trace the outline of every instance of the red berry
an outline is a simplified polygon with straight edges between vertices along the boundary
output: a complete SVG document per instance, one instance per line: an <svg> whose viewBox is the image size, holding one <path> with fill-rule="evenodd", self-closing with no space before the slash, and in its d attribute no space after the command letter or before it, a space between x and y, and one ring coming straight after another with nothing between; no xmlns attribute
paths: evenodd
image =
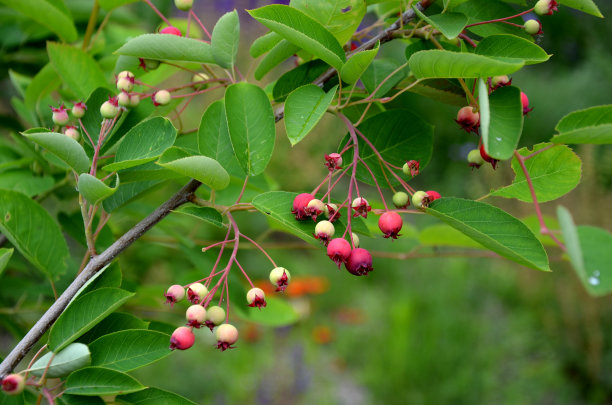
<svg viewBox="0 0 612 405"><path fill-rule="evenodd" d="M330 259L335 262L339 269L341 264L346 262L351 253L351 246L349 242L343 238L335 238L330 241L327 247L327 254Z"/></svg>
<svg viewBox="0 0 612 405"><path fill-rule="evenodd" d="M247 301L249 307L256 307L261 309L261 307L266 307L267 304L265 300L265 294L263 290L259 288L251 288L247 293Z"/></svg>
<svg viewBox="0 0 612 405"><path fill-rule="evenodd" d="M361 248L357 248L352 250L345 264L346 269L352 274L358 276L367 275L371 271L373 271L372 264L372 257L369 251L365 249Z"/></svg>
<svg viewBox="0 0 612 405"><path fill-rule="evenodd" d="M185 296L185 289L180 285L173 285L168 288L168 289L166 293L164 294L166 298L166 303L168 303L172 306L177 302L181 301Z"/></svg>
<svg viewBox="0 0 612 405"><path fill-rule="evenodd" d="M465 106L458 111L456 122L465 130L468 132L472 132L477 133L479 125L479 113L474 111L474 109L470 106Z"/></svg>
<svg viewBox="0 0 612 405"><path fill-rule="evenodd" d="M24 377L20 374L10 374L3 378L1 383L3 392L8 395L17 395L24 391L25 387L25 381Z"/></svg>
<svg viewBox="0 0 612 405"><path fill-rule="evenodd" d="M332 171L341 169L342 161L342 157L340 154L336 153L332 153L328 155L325 155L325 162L326 160L325 166L328 167L329 171Z"/></svg>
<svg viewBox="0 0 612 405"><path fill-rule="evenodd" d="M426 192L431 202L442 197L441 196L437 191L431 191L431 190Z"/></svg>
<svg viewBox="0 0 612 405"><path fill-rule="evenodd" d="M187 325L192 327L199 328L205 322L206 316L206 309L202 305L196 304L190 306L186 311L186 315Z"/></svg>
<svg viewBox="0 0 612 405"><path fill-rule="evenodd" d="M523 114L526 115L531 111L533 110L533 108L529 108L529 100L527 95L523 92L521 92L521 101L523 109Z"/></svg>
<svg viewBox="0 0 612 405"><path fill-rule="evenodd" d="M238 339L238 331L233 325L229 324L222 324L216 329L215 333L217 340L217 347L222 351L233 348L232 346Z"/></svg>
<svg viewBox="0 0 612 405"><path fill-rule="evenodd" d="M297 220L304 220L308 218L308 216L305 210L309 202L314 199L314 195L307 193L303 193L296 196L293 202L293 207L291 213L294 214Z"/></svg>
<svg viewBox="0 0 612 405"><path fill-rule="evenodd" d="M182 350L188 349L193 346L195 340L195 336L191 328L183 326L178 328L172 333L170 341L170 349L173 350L177 349Z"/></svg>
<svg viewBox="0 0 612 405"><path fill-rule="evenodd" d="M488 155L485 150L484 145L485 144L481 144L480 147L480 154L483 160L492 164L493 169L496 169L496 166L499 161L499 160L493 158Z"/></svg>
<svg viewBox="0 0 612 405"><path fill-rule="evenodd" d="M169 34L178 36L182 36L181 32L178 28L171 26L167 27L166 27L161 30L160 31L161 34Z"/></svg>
<svg viewBox="0 0 612 405"><path fill-rule="evenodd" d="M378 221L378 225L384 236L386 238L392 237L391 238L395 239L399 236L399 232L403 225L403 221L401 217L398 213L391 211L387 211L381 215Z"/></svg>

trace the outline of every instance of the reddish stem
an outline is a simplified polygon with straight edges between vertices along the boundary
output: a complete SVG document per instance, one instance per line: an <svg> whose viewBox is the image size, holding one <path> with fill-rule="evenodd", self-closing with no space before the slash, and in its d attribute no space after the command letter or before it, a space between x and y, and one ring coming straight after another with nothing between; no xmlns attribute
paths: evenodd
<svg viewBox="0 0 612 405"><path fill-rule="evenodd" d="M367 164L362 160L364 159L359 158L359 160L369 172L373 180L378 191L383 204L386 210L388 211L388 207L381 189L373 173Z"/></svg>
<svg viewBox="0 0 612 405"><path fill-rule="evenodd" d="M144 0L153 10L164 22L170 26L172 26L172 25L168 19L154 6L150 0Z"/></svg>
<svg viewBox="0 0 612 405"><path fill-rule="evenodd" d="M244 234L241 233L238 235L246 239L250 242L256 247L265 255L275 268L278 267L274 261L266 251L255 241Z"/></svg>
<svg viewBox="0 0 612 405"><path fill-rule="evenodd" d="M498 22L504 22L511 19L516 18L529 13L533 11L534 9L532 8L525 11L515 15L498 19L491 20L479 22L467 25L466 26L465 28L469 28L469 27Z"/></svg>
<svg viewBox="0 0 612 405"><path fill-rule="evenodd" d="M201 21L193 11L194 10L190 10L190 15L195 19L198 24L209 38L210 39L212 39L211 35Z"/></svg>

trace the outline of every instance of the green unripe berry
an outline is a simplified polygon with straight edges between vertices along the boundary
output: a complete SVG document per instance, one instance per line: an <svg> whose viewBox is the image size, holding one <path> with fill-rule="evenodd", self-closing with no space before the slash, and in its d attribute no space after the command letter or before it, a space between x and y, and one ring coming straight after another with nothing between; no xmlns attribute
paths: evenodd
<svg viewBox="0 0 612 405"><path fill-rule="evenodd" d="M535 35L539 33L541 29L541 23L534 19L532 19L525 21L524 26L524 28L525 32L531 35Z"/></svg>
<svg viewBox="0 0 612 405"><path fill-rule="evenodd" d="M207 309L206 314L206 321L208 321L215 325L219 325L225 321L226 315L225 310L219 306L212 306Z"/></svg>
<svg viewBox="0 0 612 405"><path fill-rule="evenodd" d="M193 4L193 0L174 0L175 6L180 10L184 11L188 11L192 8Z"/></svg>
<svg viewBox="0 0 612 405"><path fill-rule="evenodd" d="M426 207L429 201L429 199L428 194L424 191L418 191L413 194L412 199L413 206L420 208Z"/></svg>
<svg viewBox="0 0 612 405"><path fill-rule="evenodd" d="M112 119L116 117L119 113L119 108L110 101L106 101L101 105L100 109L100 113L104 119Z"/></svg>
<svg viewBox="0 0 612 405"><path fill-rule="evenodd" d="M404 208L408 206L409 202L409 197L407 193L401 191L394 193L392 201L394 205L398 208Z"/></svg>
<svg viewBox="0 0 612 405"><path fill-rule="evenodd" d="M166 90L160 90L155 93L153 97L153 101L156 106L161 105L166 105L170 102L171 98L171 97L170 93Z"/></svg>
<svg viewBox="0 0 612 405"><path fill-rule="evenodd" d="M468 153L467 160L470 166L477 167L479 167L485 163L484 159L482 157L479 149L473 149Z"/></svg>

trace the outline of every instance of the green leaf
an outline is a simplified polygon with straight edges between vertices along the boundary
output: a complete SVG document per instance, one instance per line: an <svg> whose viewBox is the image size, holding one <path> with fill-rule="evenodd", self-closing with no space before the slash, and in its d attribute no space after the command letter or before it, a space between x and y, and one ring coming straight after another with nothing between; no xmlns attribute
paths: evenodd
<svg viewBox="0 0 612 405"><path fill-rule="evenodd" d="M395 109L380 113L364 121L358 128L369 140L388 163L400 167L408 160L420 160L421 171L429 163L433 150L433 127L418 116L407 110ZM387 186L387 177L392 184L400 184L387 170L386 176L377 156L367 144L358 135L359 156L369 167L381 187ZM356 178L368 184L375 184L369 172L363 165L358 164ZM352 148L348 153L343 153L344 166L349 166L353 160ZM342 142L340 149L344 146L346 142ZM343 138L347 141L348 137Z"/></svg>
<svg viewBox="0 0 612 405"><path fill-rule="evenodd" d="M302 64L291 70L283 74L276 82L273 89L273 96L276 101L282 101L293 91L297 88L311 83L328 69L328 65L319 59L316 59Z"/></svg>
<svg viewBox="0 0 612 405"><path fill-rule="evenodd" d="M217 160L224 168L229 173L236 176L245 177L232 146L226 116L224 100L217 100L209 105L202 117L198 132L198 147L201 154Z"/></svg>
<svg viewBox="0 0 612 405"><path fill-rule="evenodd" d="M491 120L491 114L489 102L488 86L482 78L478 78L477 82L478 86L478 93L479 115L479 124L481 137L486 150L487 144L489 137L489 132Z"/></svg>
<svg viewBox="0 0 612 405"><path fill-rule="evenodd" d="M58 405L104 405L107 403L99 397L87 396L71 395L63 393L61 397L56 398Z"/></svg>
<svg viewBox="0 0 612 405"><path fill-rule="evenodd" d="M230 179L228 174L222 166L215 160L205 156L194 156L190 155L185 151L176 147L167 149L156 164L185 176L193 178L216 190L220 190L228 186Z"/></svg>
<svg viewBox="0 0 612 405"><path fill-rule="evenodd" d="M287 326L296 323L299 319L299 315L287 301L273 296L267 296L266 299L267 306L263 309L254 308L250 308L247 306L235 305L234 308L239 316L244 319L258 324L275 327Z"/></svg>
<svg viewBox="0 0 612 405"><path fill-rule="evenodd" d="M84 149L78 142L63 134L51 132L38 132L34 133L23 133L24 136L43 147L63 161L78 173L88 172L91 163Z"/></svg>
<svg viewBox="0 0 612 405"><path fill-rule="evenodd" d="M185 215L202 220L222 229L223 227L223 220L221 215L216 209L209 207L201 207L193 205L187 205L179 208L173 211L174 212Z"/></svg>
<svg viewBox="0 0 612 405"><path fill-rule="evenodd" d="M140 0L98 0L101 7L106 10L109 11L121 6L139 1Z"/></svg>
<svg viewBox="0 0 612 405"><path fill-rule="evenodd" d="M364 86L369 93L373 93L383 80L387 79L373 97L378 98L383 96L390 91L398 82L401 81L405 76L405 69L398 70L395 74L387 79L388 76L390 76L393 71L397 70L401 65L394 59L377 59L372 62L365 71L361 78Z"/></svg>
<svg viewBox="0 0 612 405"><path fill-rule="evenodd" d="M91 204L97 204L109 197L116 192L119 185L119 176L115 175L114 187L107 186L104 182L92 175L84 173L79 176L77 185L79 193Z"/></svg>
<svg viewBox="0 0 612 405"><path fill-rule="evenodd" d="M104 210L109 213L135 200L140 197L145 193L161 183L161 180L152 180L148 181L133 182L126 184L122 184L114 194L103 202Z"/></svg>
<svg viewBox="0 0 612 405"><path fill-rule="evenodd" d="M270 5L249 11L251 16L274 32L276 32L295 45L320 58L338 70L340 69L345 60L345 55L342 47L334 36L323 26L318 22L300 11L285 5Z"/></svg>
<svg viewBox="0 0 612 405"><path fill-rule="evenodd" d="M61 83L61 81L56 71L51 63L48 63L38 71L32 80L26 91L24 99L25 105L31 110L35 111L39 117L43 115L43 108L47 113L49 110L49 105L40 105L43 99L57 89Z"/></svg>
<svg viewBox="0 0 612 405"><path fill-rule="evenodd" d="M63 40L67 42L72 42L76 40L78 36L74 23L70 17L54 6L52 2L47 0L0 0L1 3L21 13L35 21L59 36Z"/></svg>
<svg viewBox="0 0 612 405"><path fill-rule="evenodd" d="M232 69L236 60L240 37L240 24L237 11L233 10L220 17L215 26L212 33L211 44L211 50L214 58L217 64L222 67Z"/></svg>
<svg viewBox="0 0 612 405"><path fill-rule="evenodd" d="M502 35L493 35L485 38L479 42L475 50L476 54L492 57L498 57L509 62L524 62L526 65L540 63L547 61L551 57L541 47L526 39L518 37L514 35L500 34Z"/></svg>
<svg viewBox="0 0 612 405"><path fill-rule="evenodd" d="M351 39L352 35L356 31L365 15L367 6L365 1L361 0L338 0L330 1L308 0L291 0L290 6L303 12L320 23L334 35L340 44L344 44Z"/></svg>
<svg viewBox="0 0 612 405"><path fill-rule="evenodd" d="M551 148L551 143L541 143L534 146L532 151L524 147L517 152L522 156L527 156L534 152L547 148L550 148L524 161L532 182L538 202L542 203L556 199L570 192L579 184L581 176L581 160L570 148L564 145L558 145ZM515 173L515 177L511 185L492 191L490 195L508 198L515 198L525 202L532 202L532 197L525 176L517 159L512 159L512 168Z"/></svg>
<svg viewBox="0 0 612 405"><path fill-rule="evenodd" d="M130 129L122 139L117 150L114 163L105 166L104 170L108 172L116 171L140 165L154 160L158 157L166 150L174 144L176 137L176 130L170 120L164 117L152 117L141 122Z"/></svg>
<svg viewBox="0 0 612 405"><path fill-rule="evenodd" d="M53 177L47 176L37 176L29 170L13 170L0 173L0 188L19 192L31 197L43 193L52 189L55 183Z"/></svg>
<svg viewBox="0 0 612 405"><path fill-rule="evenodd" d="M361 51L352 55L343 66L341 70L340 75L343 81L350 84L356 83L372 62L377 55L380 44L379 41L373 49Z"/></svg>
<svg viewBox="0 0 612 405"><path fill-rule="evenodd" d="M447 39L455 39L463 30L469 21L465 14L460 13L446 12L448 13L432 15L428 17L415 6L413 6L413 9L420 18L440 31Z"/></svg>
<svg viewBox="0 0 612 405"><path fill-rule="evenodd" d="M480 78L479 83L483 83L484 87L484 92L479 84L479 97L481 116L482 137L486 152L495 159L504 160L511 158L522 134L523 124L524 119L520 91L519 89L513 86L505 86L498 89L491 93L488 97L488 105L486 109L484 102L488 88ZM491 123L485 126L485 113L488 108Z"/></svg>
<svg viewBox="0 0 612 405"><path fill-rule="evenodd" d="M453 12L458 12L462 13L468 17L468 25L480 22L493 20L510 16L517 14L517 10L505 2L497 0L470 0L459 5L453 9ZM469 27L468 30L482 37L498 34L509 34L519 36L530 39L532 37L526 33L521 29L501 22L480 25ZM523 21L520 16L506 21L517 24L523 25ZM457 4L457 1L452 2Z"/></svg>
<svg viewBox="0 0 612 405"><path fill-rule="evenodd" d="M41 377L47 368L46 377L52 378L63 377L80 368L88 366L91 361L90 351L87 345L80 343L72 343L56 354L50 352L37 360L29 369L32 374Z"/></svg>
<svg viewBox="0 0 612 405"><path fill-rule="evenodd" d="M124 290L116 288L100 288L84 295L75 300L60 316L53 326L49 334L49 339L48 344L50 349L56 352L62 349L89 330L135 294Z"/></svg>
<svg viewBox="0 0 612 405"><path fill-rule="evenodd" d="M79 338L78 341L82 343L89 344L101 337L119 331L131 329L148 329L149 323L131 314L118 312L113 312L90 330Z"/></svg>
<svg viewBox="0 0 612 405"><path fill-rule="evenodd" d="M547 255L541 243L531 231L519 220L498 208L485 203L470 200L455 198L443 198L433 201L425 213L435 216L494 252L527 267L550 272Z"/></svg>
<svg viewBox="0 0 612 405"><path fill-rule="evenodd" d="M333 99L335 95L337 87L326 93L319 87L313 84L309 84L294 90L287 98L285 104L285 126L288 138L293 146L299 142L313 129L323 116Z"/></svg>
<svg viewBox="0 0 612 405"><path fill-rule="evenodd" d="M559 3L565 6L573 8L598 17L602 18L604 17L593 0L559 0Z"/></svg>
<svg viewBox="0 0 612 405"><path fill-rule="evenodd" d="M76 371L67 378L65 385L65 393L86 396L95 396L118 395L139 391L147 388L130 376L124 373L100 367L87 367Z"/></svg>
<svg viewBox="0 0 612 405"><path fill-rule="evenodd" d="M195 39L166 34L144 34L130 40L115 52L116 54L132 56L149 59L160 60L182 61L202 63L216 63L210 45L204 42Z"/></svg>
<svg viewBox="0 0 612 405"><path fill-rule="evenodd" d="M299 47L284 39L278 42L259 64L255 71L254 76L257 80L261 80L267 73L279 64L299 51Z"/></svg>
<svg viewBox="0 0 612 405"><path fill-rule="evenodd" d="M275 140L275 120L273 111L267 96L261 88L255 85L243 82L231 85L227 88L225 96L225 107L230 137L234 152L243 170L249 175L253 176L262 173L271 159Z"/></svg>
<svg viewBox="0 0 612 405"><path fill-rule="evenodd" d="M65 272L69 255L68 247L59 227L49 213L37 203L25 195L14 191L0 190L0 231L27 260L49 277L53 279Z"/></svg>
<svg viewBox="0 0 612 405"><path fill-rule="evenodd" d="M425 246L440 247L439 246L483 249L483 246L455 228L445 224L438 224L423 229L419 234L419 243Z"/></svg>
<svg viewBox="0 0 612 405"><path fill-rule="evenodd" d="M165 405L196 405L195 403L185 398L174 393L155 388L149 388L135 393L117 396L116 400L121 403L125 402L132 405L160 404Z"/></svg>
<svg viewBox="0 0 612 405"><path fill-rule="evenodd" d="M506 61L502 59L467 53L452 52L445 50L426 50L417 52L410 57L409 66L413 73L418 78L470 78L487 77L510 74L519 70L525 64L522 62L510 61Z"/></svg>
<svg viewBox="0 0 612 405"><path fill-rule="evenodd" d="M254 58L258 57L269 51L282 40L281 36L274 32L268 32L262 36L257 38L252 44L250 48L250 55Z"/></svg>
<svg viewBox="0 0 612 405"><path fill-rule="evenodd" d="M103 336L91 343L90 347L92 362L92 366L97 366L125 372L139 368L159 360L173 353L169 348L170 336L160 332L143 329L144 330L126 330L113 333Z"/></svg>
<svg viewBox="0 0 612 405"><path fill-rule="evenodd" d="M579 279L584 280L588 279L585 268L583 254L577 230L571 214L564 206L559 205L557 208L557 214L567 252L572 266L578 275Z"/></svg>
<svg viewBox="0 0 612 405"><path fill-rule="evenodd" d="M65 44L47 42L47 50L50 61L63 81L80 99L86 99L97 87L110 87L102 71L92 56L86 53L79 48Z"/></svg>
<svg viewBox="0 0 612 405"><path fill-rule="evenodd" d="M0 276L1 276L11 258L14 251L14 249L12 248L0 248Z"/></svg>
<svg viewBox="0 0 612 405"><path fill-rule="evenodd" d="M603 144L608 144L612 143L612 105L603 105L572 112L561 119L557 125L556 130L561 133L552 138L551 141L557 143L561 143L580 144L584 143Z"/></svg>

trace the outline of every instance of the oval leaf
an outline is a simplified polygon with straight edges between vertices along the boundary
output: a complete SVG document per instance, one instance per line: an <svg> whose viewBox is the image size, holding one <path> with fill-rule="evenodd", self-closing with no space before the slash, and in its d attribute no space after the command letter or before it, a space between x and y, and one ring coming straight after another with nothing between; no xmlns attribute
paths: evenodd
<svg viewBox="0 0 612 405"><path fill-rule="evenodd" d="M67 378L65 385L65 393L70 394L88 396L117 395L140 391L146 388L132 377L124 373L100 367L88 367L76 371Z"/></svg>
<svg viewBox="0 0 612 405"><path fill-rule="evenodd" d="M0 230L17 250L31 263L49 277L53 279L65 272L69 255L68 247L59 227L47 211L29 197L17 192L6 190L0 190Z"/></svg>
<svg viewBox="0 0 612 405"><path fill-rule="evenodd" d="M398 70L393 76L388 77L401 66L395 59L377 59L371 63L361 77L364 86L369 93L373 93L380 84L380 87L373 96L376 98L384 96L387 93L400 81L405 77L405 69Z"/></svg>
<svg viewBox="0 0 612 405"><path fill-rule="evenodd" d="M174 393L155 388L149 388L135 393L117 396L116 400L121 403L126 403L134 405L158 404L167 405L196 405L195 403L185 398Z"/></svg>
<svg viewBox="0 0 612 405"><path fill-rule="evenodd" d="M418 78L470 78L487 77L510 74L519 70L524 64L523 62L511 61L506 61L501 59L468 53L462 53L443 50L425 50L414 53L410 58L409 66L413 73Z"/></svg>
<svg viewBox="0 0 612 405"><path fill-rule="evenodd" d="M302 64L283 74L276 82L273 89L273 96L275 100L280 101L284 100L291 92L300 87L311 83L328 69L328 65L319 59L317 59Z"/></svg>
<svg viewBox="0 0 612 405"><path fill-rule="evenodd" d="M212 54L217 64L222 67L232 69L237 56L240 36L240 24L237 11L233 10L220 17L215 26L212 33L211 44L211 48Z"/></svg>
<svg viewBox="0 0 612 405"><path fill-rule="evenodd" d="M325 27L315 20L298 10L284 5L269 5L253 10L249 11L252 17L262 24L283 37L295 45L320 58L338 70L341 68L345 60L345 55L341 45L337 40Z"/></svg>
<svg viewBox="0 0 612 405"><path fill-rule="evenodd" d="M275 140L275 120L273 111L269 101L263 89L255 85L247 83L237 83L228 87L225 96L225 107L231 142L236 156L243 170L249 175L257 175L263 172L271 158Z"/></svg>
<svg viewBox="0 0 612 405"><path fill-rule="evenodd" d="M211 46L204 42L190 38L167 34L144 34L130 40L115 52L120 55L125 55L157 60L164 60L185 61L201 63L216 63L212 53Z"/></svg>
<svg viewBox="0 0 612 405"><path fill-rule="evenodd" d="M469 18L468 25L480 22L489 21L515 15L516 11L511 5L506 2L495 0L453 0L454 4L463 3L453 9L453 12L461 12ZM514 26L506 24L501 23L493 23L477 25L469 27L468 30L484 38L491 35L502 34L510 34L527 38L532 38L525 31ZM516 24L523 25L523 21L520 17L516 17L507 21Z"/></svg>
<svg viewBox="0 0 612 405"><path fill-rule="evenodd" d="M76 40L78 36L76 28L71 18L53 5L53 2L46 0L0 0L0 2L13 9L21 13L47 28L52 32L56 34L63 40L67 42L72 42Z"/></svg>
<svg viewBox="0 0 612 405"><path fill-rule="evenodd" d="M373 49L361 51L352 55L343 66L341 70L341 75L342 81L351 84L356 83L377 55L380 43L379 41Z"/></svg>
<svg viewBox="0 0 612 405"><path fill-rule="evenodd" d="M313 84L310 84L299 88L293 91L287 98L285 104L285 126L288 138L293 146L303 139L316 125L321 119L334 98L337 87L335 87L326 93L319 87Z"/></svg>
<svg viewBox="0 0 612 405"><path fill-rule="evenodd" d="M89 330L135 294L124 290L116 288L100 288L84 295L73 302L68 307L60 316L53 326L49 334L49 339L48 343L49 347L52 351L56 352L62 349Z"/></svg>
<svg viewBox="0 0 612 405"><path fill-rule="evenodd" d="M252 57L256 58L271 50L272 48L282 40L281 36L274 32L268 32L262 36L257 38L252 44L249 51Z"/></svg>
<svg viewBox="0 0 612 405"><path fill-rule="evenodd" d="M215 209L210 207L201 207L193 205L188 205L180 207L179 209L172 211L174 212L185 215L202 220L222 229L223 227L223 222L221 214Z"/></svg>
<svg viewBox="0 0 612 405"><path fill-rule="evenodd" d="M612 290L612 269L609 264L612 263L612 234L607 230L591 226L577 226L577 232L582 254L584 265L584 277L580 277L586 289L591 295L598 296L609 294Z"/></svg>
<svg viewBox="0 0 612 405"><path fill-rule="evenodd" d="M78 339L78 341L83 343L88 344L103 336L111 333L129 329L147 329L150 324L131 314L118 312L113 312L85 334Z"/></svg>
<svg viewBox="0 0 612 405"><path fill-rule="evenodd" d="M484 130L485 125L483 124L482 137L486 152L492 157L499 160L505 160L511 158L520 139L522 132L524 119L522 103L519 89L513 86L505 86L494 91L488 97L489 122L488 131ZM484 110L482 101L484 100L483 93L479 91L481 110ZM487 94L486 84L484 94Z"/></svg>
<svg viewBox="0 0 612 405"><path fill-rule="evenodd" d="M442 14L433 15L428 17L415 6L413 6L413 9L419 17L440 31L447 39L455 39L463 30L469 21L465 14L459 13L449 12Z"/></svg>
<svg viewBox="0 0 612 405"><path fill-rule="evenodd" d="M257 80L261 80L267 73L282 62L296 53L301 49L292 43L284 39L283 39L275 45L269 53L265 56L256 69L254 75Z"/></svg>
<svg viewBox="0 0 612 405"><path fill-rule="evenodd" d="M90 344L92 366L97 366L125 372L133 370L154 362L163 358L171 354L172 352L169 347L170 336L160 332L147 330L124 330L103 336Z"/></svg>
<svg viewBox="0 0 612 405"><path fill-rule="evenodd" d="M145 120L132 127L124 136L119 146L115 155L115 162L104 167L104 170L109 172L116 171L140 165L153 160L158 157L167 149L173 145L176 138L176 130L171 121L164 117L154 117Z"/></svg>
<svg viewBox="0 0 612 405"><path fill-rule="evenodd" d="M97 204L109 197L116 192L119 185L119 175L114 176L116 178L114 187L110 187L96 177L86 173L79 175L79 177L77 185L79 193L91 204Z"/></svg>
<svg viewBox="0 0 612 405"><path fill-rule="evenodd" d="M551 141L557 143L561 143L580 144L584 143L603 144L608 144L612 143L612 105L607 105L603 106L598 106L572 112L561 119L555 128L560 134L553 137Z"/></svg>
<svg viewBox="0 0 612 405"><path fill-rule="evenodd" d="M541 203L556 199L566 194L572 190L579 184L581 176L581 160L570 148L564 145L559 145L543 151L525 161L525 165L530 175L537 199ZM508 198L515 198L525 202L532 202L532 197L526 179L519 162L515 157L512 161L512 168L515 173L515 177L511 185L493 191L490 195ZM551 146L550 142L534 145L533 150L525 148L518 150L519 155L525 156Z"/></svg>
<svg viewBox="0 0 612 405"><path fill-rule="evenodd" d="M19 192L31 197L46 192L53 188L55 182L53 177L44 175L40 176L35 174L29 170L13 170L0 173L0 188Z"/></svg>
<svg viewBox="0 0 612 405"><path fill-rule="evenodd" d="M519 220L498 208L485 203L470 200L455 198L443 198L434 201L425 212L429 214L435 216L494 252L527 267L550 272L547 255L541 243L531 231Z"/></svg>
<svg viewBox="0 0 612 405"><path fill-rule="evenodd" d="M603 18L604 17L593 0L561 0L558 2L565 6L570 7L598 17Z"/></svg>
<svg viewBox="0 0 612 405"><path fill-rule="evenodd" d="M90 161L83 147L75 140L63 134L51 132L39 133L24 133L23 135L29 139L43 147L63 161L78 173L89 172Z"/></svg>
<svg viewBox="0 0 612 405"><path fill-rule="evenodd" d="M492 35L479 42L475 50L476 54L493 57L498 57L509 61L524 62L526 65L540 63L547 61L551 57L543 49L529 40L512 35Z"/></svg>
<svg viewBox="0 0 612 405"><path fill-rule="evenodd" d="M308 0L290 0L290 6L298 9L322 24L325 27L334 35L340 44L346 44L350 39L359 26L366 12L367 5L365 0L340 0L330 1Z"/></svg>
<svg viewBox="0 0 612 405"><path fill-rule="evenodd" d="M76 370L89 365L91 361L90 351L86 344L78 343L72 343L54 356L53 352L48 353L36 361L29 370L34 376L42 376L47 367L46 377L55 378L65 376Z"/></svg>
<svg viewBox="0 0 612 405"><path fill-rule="evenodd" d="M190 155L185 151L176 147L172 147L165 152L156 164L185 176L191 177L216 190L220 190L226 188L229 184L230 179L229 175L221 165L215 160L205 156L194 156Z"/></svg>

